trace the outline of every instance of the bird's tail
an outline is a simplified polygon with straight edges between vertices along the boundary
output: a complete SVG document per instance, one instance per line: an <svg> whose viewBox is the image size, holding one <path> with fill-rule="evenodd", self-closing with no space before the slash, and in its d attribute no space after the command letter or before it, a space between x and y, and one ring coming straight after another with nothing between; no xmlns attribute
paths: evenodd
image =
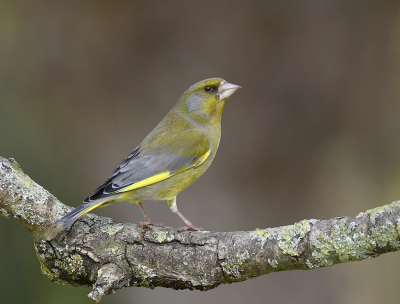
<svg viewBox="0 0 400 304"><path fill-rule="evenodd" d="M79 206L59 220L54 223L53 226L62 225L62 229L69 227L71 225L81 216L97 207L98 207L104 203L104 201L98 202L100 201L92 201L94 202L85 203Z"/></svg>

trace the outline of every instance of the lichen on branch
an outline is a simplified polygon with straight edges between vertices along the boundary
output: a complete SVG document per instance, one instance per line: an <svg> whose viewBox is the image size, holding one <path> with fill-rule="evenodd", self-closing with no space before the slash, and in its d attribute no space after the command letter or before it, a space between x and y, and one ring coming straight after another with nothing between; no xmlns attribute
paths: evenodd
<svg viewBox="0 0 400 304"><path fill-rule="evenodd" d="M61 232L51 224L73 209L58 201L54 196L30 179L13 159L0 158L0 215L20 221L31 233L42 272L54 282L76 286L93 286L89 297L98 302L103 296L124 287L137 286L152 288L159 286L177 289L189 289L208 290L225 283L238 282L273 272L300 269L305 270L376 257L383 253L399 250L400 214L400 201L369 210L354 217L343 217L324 220L309 219L287 226L250 231L232 232L187 231L178 233L176 229L167 227L163 228L150 226L144 228L132 223L118 223L109 218L88 214L77 220L70 229Z"/></svg>

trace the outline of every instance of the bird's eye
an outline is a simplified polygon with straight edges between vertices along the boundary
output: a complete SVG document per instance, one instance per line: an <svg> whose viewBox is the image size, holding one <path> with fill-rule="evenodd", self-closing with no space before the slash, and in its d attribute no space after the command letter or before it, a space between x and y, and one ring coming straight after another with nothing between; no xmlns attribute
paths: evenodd
<svg viewBox="0 0 400 304"><path fill-rule="evenodd" d="M206 92L210 92L212 90L211 86L205 86L204 89Z"/></svg>

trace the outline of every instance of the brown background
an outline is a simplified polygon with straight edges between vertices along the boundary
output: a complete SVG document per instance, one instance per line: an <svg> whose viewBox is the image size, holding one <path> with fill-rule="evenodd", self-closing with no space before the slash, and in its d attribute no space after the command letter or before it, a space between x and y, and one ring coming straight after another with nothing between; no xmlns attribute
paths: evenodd
<svg viewBox="0 0 400 304"><path fill-rule="evenodd" d="M249 230L291 224L304 219L324 219L343 215L354 216L359 212L400 198L400 68L400 4L399 0L271 1L7 1L0 1L0 155L15 158L30 176L66 204L76 206L104 180L127 154L152 130L190 85L205 78L220 77L243 87L228 102L223 115L221 146L213 165L201 179L178 196L178 207L193 223L208 230L225 231ZM280 303L399 303L400 255L392 252L376 259L310 271L295 271L272 274L234 285L225 285L207 292L135 288L125 289L105 298L102 303ZM0 218L0 293L2 303L92 303L86 296L90 289L56 285L41 274L29 233L15 220ZM137 206L121 203L95 212L122 221L142 221L142 216ZM174 227L183 225L178 217L170 212L166 203L147 202L145 207L153 220Z"/></svg>

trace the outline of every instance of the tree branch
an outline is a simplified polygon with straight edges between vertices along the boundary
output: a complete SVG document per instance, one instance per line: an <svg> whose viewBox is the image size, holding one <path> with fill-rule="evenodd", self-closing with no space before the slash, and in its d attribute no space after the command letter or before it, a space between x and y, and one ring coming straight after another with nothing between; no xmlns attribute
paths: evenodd
<svg viewBox="0 0 400 304"><path fill-rule="evenodd" d="M58 231L50 225L73 209L62 204L52 195L28 177L14 160L0 157L0 214L6 217L15 217L31 232L42 271L47 276L54 282L76 286L94 286L89 297L98 302L103 296L123 287L138 286L153 288L159 286L177 289L191 289L208 290L224 283L240 282L261 275L279 271L300 269L305 270L376 257L383 253L399 250L400 212L400 201L387 205L369 210L354 217L342 217L325 220L304 220L292 225L245 232L179 232L175 229L154 227L142 228L132 223L117 223L110 219L89 214L81 218L67 231Z"/></svg>

